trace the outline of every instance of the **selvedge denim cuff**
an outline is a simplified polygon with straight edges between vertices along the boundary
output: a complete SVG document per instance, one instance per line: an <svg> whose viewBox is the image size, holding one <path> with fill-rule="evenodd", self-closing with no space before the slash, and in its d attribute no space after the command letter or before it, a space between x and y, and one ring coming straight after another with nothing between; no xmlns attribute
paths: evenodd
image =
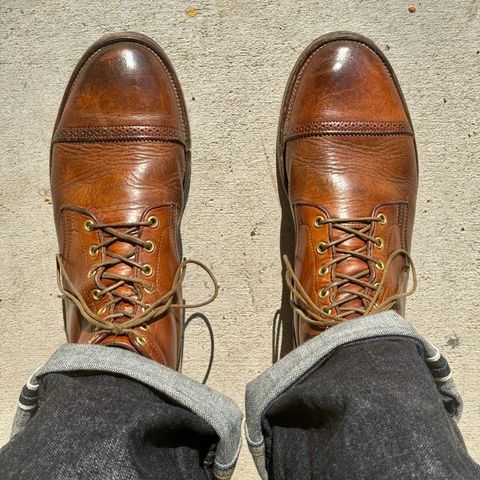
<svg viewBox="0 0 480 480"><path fill-rule="evenodd" d="M268 479L265 461L265 446L262 428L262 421L270 403L278 397L303 376L313 369L320 367L335 349L358 341L381 338L410 338L423 348L426 363L445 402L449 404L451 417L456 421L460 419L462 408L462 401L454 382L447 362L438 349L418 334L412 325L394 311L387 311L349 321L331 328L292 351L247 385L246 392L246 420L245 431L248 445L260 475L264 480Z"/></svg>
<svg viewBox="0 0 480 480"><path fill-rule="evenodd" d="M197 382L165 366L134 353L121 349L94 345L76 344L67 344L60 347L47 362L34 373L22 390L19 403L12 430L12 437L21 431L35 414L37 403L37 393L39 386L39 379L46 374L79 371L111 373L124 376L140 382L165 395L191 411L212 426L219 438L213 469L216 480L225 480L231 477L237 461L241 446L241 426L243 415L234 401L204 385Z"/></svg>

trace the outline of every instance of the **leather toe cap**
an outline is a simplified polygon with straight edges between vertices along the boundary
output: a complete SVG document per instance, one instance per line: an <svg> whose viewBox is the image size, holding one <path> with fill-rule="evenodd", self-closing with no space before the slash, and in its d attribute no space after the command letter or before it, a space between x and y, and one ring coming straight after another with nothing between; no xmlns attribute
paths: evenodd
<svg viewBox="0 0 480 480"><path fill-rule="evenodd" d="M125 126L156 127L159 133L179 134L184 141L188 135L182 95L172 67L162 50L152 40L118 35L104 38L95 44L82 58L73 74L66 92L57 122L56 131L75 128L83 134L88 133L84 127L92 127L94 134L99 135L98 128L105 128ZM103 130L111 135L126 133L118 130ZM73 135L76 131L68 130L68 135ZM141 135L141 131L132 132L136 135Z"/></svg>
<svg viewBox="0 0 480 480"><path fill-rule="evenodd" d="M347 35L343 37L338 36L332 40L325 39L311 45L303 54L290 82L290 94L285 113L284 136L299 135L303 132L315 129L326 132L330 130L349 132L353 129L369 130L410 129L410 122L400 89L394 75L387 61L375 46L368 40L363 41L359 38L351 38Z"/></svg>

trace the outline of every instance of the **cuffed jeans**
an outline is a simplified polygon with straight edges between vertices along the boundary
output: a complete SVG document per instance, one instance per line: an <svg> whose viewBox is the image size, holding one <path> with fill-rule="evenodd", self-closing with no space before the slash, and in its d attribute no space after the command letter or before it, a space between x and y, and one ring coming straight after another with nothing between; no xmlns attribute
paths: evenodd
<svg viewBox="0 0 480 480"><path fill-rule="evenodd" d="M401 317L390 311L351 321L328 330L290 353L249 384L246 393L246 439L262 479L378 480L434 479L439 480L480 480L480 468L468 454L456 424L460 416L462 405L446 360ZM64 345L31 378L22 391L10 442L0 450L0 476L1 480L26 479L30 480L230 479L240 450L242 414L234 402L217 392L161 365L124 350L90 345Z"/></svg>

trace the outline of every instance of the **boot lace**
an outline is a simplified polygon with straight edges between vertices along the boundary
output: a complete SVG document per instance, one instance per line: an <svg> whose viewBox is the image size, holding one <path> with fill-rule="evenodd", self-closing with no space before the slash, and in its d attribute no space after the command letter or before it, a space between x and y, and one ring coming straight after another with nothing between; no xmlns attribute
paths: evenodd
<svg viewBox="0 0 480 480"><path fill-rule="evenodd" d="M97 329L97 334L108 333L117 335L135 333L134 328L145 325L153 319L161 316L173 308L185 309L202 307L214 301L218 293L218 284L215 277L209 268L199 261L187 259L183 259L175 273L171 289L151 304L143 302L141 292L142 287L147 291L152 292L152 287L147 280L131 275L122 275L108 270L120 264L126 265L132 269L138 269L148 276L154 272L149 264L140 264L137 260L137 246L151 252L154 247L154 242L142 240L138 235L141 227L147 227L154 228L158 225L156 217L150 217L146 222L119 223L115 224L96 223L89 219L85 223L85 229L90 230L98 230L103 232L105 240L99 244L90 247L90 253L94 255L103 249L105 260L97 263L91 269L88 276L95 277L97 288L91 292L94 299L99 300L108 294L109 301L96 313L91 310L80 292L67 274L61 255L56 255L57 265L57 282L61 293L75 304L84 318ZM207 273L213 283L213 294L206 300L198 303L190 304L175 303L175 296L182 284L186 274L187 266L192 264L198 266ZM133 247L123 254L113 252L108 248L116 242L129 243ZM143 312L139 315L120 306L142 307ZM127 293L118 290L126 285L131 292ZM127 318L125 322L114 322L120 317ZM106 285L101 280L110 280L112 285ZM100 316L109 310L109 314Z"/></svg>
<svg viewBox="0 0 480 480"><path fill-rule="evenodd" d="M337 289L332 302L320 307L313 302L301 284L287 256L283 256L286 269L285 277L286 283L291 292L290 299L291 306L301 319L310 324L326 328L342 323L352 317L364 316L373 313L391 309L399 299L412 295L417 287L417 277L413 262L408 252L403 249L398 249L392 252L385 264L368 254L370 243L379 248L383 248L383 240L379 237L373 237L371 233L375 222L386 223L386 215L380 214L375 217L349 218L340 218L326 219L320 216L315 219L315 226L319 228L324 225L331 225L332 229L342 233L339 238L327 243L318 243L317 252L322 255L330 249L334 249L333 258L320 267L319 274L324 275L332 268L352 258L361 260L366 263L366 268L352 275L339 272L333 268L332 281L319 292L320 298L326 298L332 289ZM400 256L404 257L408 267L412 272L412 286L409 291L397 293L386 298L381 303L377 303L382 294L389 271L394 260ZM343 243L354 238L362 239L362 246L356 249L341 248ZM368 279L374 278L372 268L376 268L384 272L380 282L372 283ZM364 225L356 229L351 224ZM332 313L335 308L336 314Z"/></svg>

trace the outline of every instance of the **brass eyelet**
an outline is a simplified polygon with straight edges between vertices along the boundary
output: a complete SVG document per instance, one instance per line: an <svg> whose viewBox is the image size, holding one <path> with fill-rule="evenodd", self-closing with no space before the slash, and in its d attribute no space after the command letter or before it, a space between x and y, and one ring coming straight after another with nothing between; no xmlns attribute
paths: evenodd
<svg viewBox="0 0 480 480"><path fill-rule="evenodd" d="M330 309L327 307L322 307L322 312L328 315L331 313L331 309Z"/></svg>
<svg viewBox="0 0 480 480"><path fill-rule="evenodd" d="M379 249L383 249L384 246L384 242L382 238L381 237L377 237L374 243L376 248Z"/></svg>
<svg viewBox="0 0 480 480"><path fill-rule="evenodd" d="M106 307L102 307L97 311L97 315L101 315L106 312Z"/></svg>
<svg viewBox="0 0 480 480"><path fill-rule="evenodd" d="M94 222L91 220L89 219L84 222L84 227L86 231L91 231L93 230Z"/></svg>
<svg viewBox="0 0 480 480"><path fill-rule="evenodd" d="M89 253L91 256L95 256L97 255L99 250L97 245L91 245L89 248Z"/></svg>
<svg viewBox="0 0 480 480"><path fill-rule="evenodd" d="M87 275L87 278L91 278L95 275L96 271L92 269L90 269Z"/></svg>
<svg viewBox="0 0 480 480"><path fill-rule="evenodd" d="M377 216L377 218L380 224L382 225L386 225L387 223L387 218L385 214L381 213L380 212Z"/></svg>
<svg viewBox="0 0 480 480"><path fill-rule="evenodd" d="M91 293L93 298L96 300L100 300L102 297L102 292L98 289L93 289Z"/></svg>
<svg viewBox="0 0 480 480"><path fill-rule="evenodd" d="M145 346L147 343L147 341L145 337L141 336L137 336L136 339L138 343L142 346Z"/></svg>
<svg viewBox="0 0 480 480"><path fill-rule="evenodd" d="M155 244L153 241L147 240L144 248L146 252L150 253L154 252L155 248Z"/></svg>
<svg viewBox="0 0 480 480"><path fill-rule="evenodd" d="M143 324L139 326L139 329L143 331L147 331L149 330L149 326L147 324Z"/></svg>
<svg viewBox="0 0 480 480"><path fill-rule="evenodd" d="M318 292L319 299L320 298L324 298L328 296L329 292L329 290L325 288L324 288L322 289Z"/></svg>
<svg viewBox="0 0 480 480"><path fill-rule="evenodd" d="M148 285L150 286L145 286L143 287L145 292L152 294L153 293L157 290L156 289L155 285Z"/></svg>
<svg viewBox="0 0 480 480"><path fill-rule="evenodd" d="M373 288L376 290L377 290L380 284L380 282L375 282L377 283L373 284Z"/></svg>
<svg viewBox="0 0 480 480"><path fill-rule="evenodd" d="M327 249L325 248L326 244L323 242L319 242L316 246L316 252L321 255L323 255L326 253Z"/></svg>
<svg viewBox="0 0 480 480"><path fill-rule="evenodd" d="M151 216L147 218L147 222L149 222L151 228L157 228L158 224L158 220L157 217L153 216Z"/></svg>
<svg viewBox="0 0 480 480"><path fill-rule="evenodd" d="M321 228L325 219L323 216L320 215L316 217L315 216L314 223L315 228Z"/></svg>
<svg viewBox="0 0 480 480"><path fill-rule="evenodd" d="M143 267L143 274L148 277L152 275L153 273L153 267L151 265L147 264L146 263Z"/></svg>
<svg viewBox="0 0 480 480"><path fill-rule="evenodd" d="M381 261L377 261L376 264L376 266L379 270L383 271L385 267L384 263Z"/></svg>
<svg viewBox="0 0 480 480"><path fill-rule="evenodd" d="M327 272L328 274L329 268L324 265L320 267L318 271L318 274L321 276L325 275Z"/></svg>

